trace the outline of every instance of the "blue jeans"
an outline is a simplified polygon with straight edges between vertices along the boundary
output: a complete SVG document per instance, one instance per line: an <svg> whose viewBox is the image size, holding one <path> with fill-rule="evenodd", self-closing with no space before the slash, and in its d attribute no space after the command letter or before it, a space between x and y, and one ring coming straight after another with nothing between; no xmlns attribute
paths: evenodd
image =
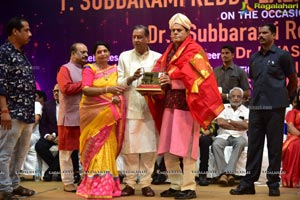
<svg viewBox="0 0 300 200"><path fill-rule="evenodd" d="M0 192L12 192L13 189L18 187L20 182L19 176L18 174L21 168L30 146L30 140L32 132L33 126L35 124L28 124L18 120L12 119L12 130L3 130L0 126Z"/></svg>

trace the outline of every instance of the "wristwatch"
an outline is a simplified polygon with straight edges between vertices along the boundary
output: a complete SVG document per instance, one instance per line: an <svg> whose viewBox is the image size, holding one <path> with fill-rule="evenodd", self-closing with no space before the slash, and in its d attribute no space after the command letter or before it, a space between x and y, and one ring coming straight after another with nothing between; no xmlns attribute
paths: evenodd
<svg viewBox="0 0 300 200"><path fill-rule="evenodd" d="M229 119L226 121L229 123L232 121Z"/></svg>

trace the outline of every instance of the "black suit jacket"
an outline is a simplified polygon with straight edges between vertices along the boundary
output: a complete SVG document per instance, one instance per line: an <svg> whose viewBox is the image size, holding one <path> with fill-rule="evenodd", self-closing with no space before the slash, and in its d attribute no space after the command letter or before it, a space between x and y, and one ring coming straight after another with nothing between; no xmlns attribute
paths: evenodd
<svg viewBox="0 0 300 200"><path fill-rule="evenodd" d="M41 119L39 123L39 129L41 138L44 138L45 134L49 134L56 133L56 136L58 136L58 131L56 115L56 104L55 100L48 100L44 105L42 109L42 115Z"/></svg>

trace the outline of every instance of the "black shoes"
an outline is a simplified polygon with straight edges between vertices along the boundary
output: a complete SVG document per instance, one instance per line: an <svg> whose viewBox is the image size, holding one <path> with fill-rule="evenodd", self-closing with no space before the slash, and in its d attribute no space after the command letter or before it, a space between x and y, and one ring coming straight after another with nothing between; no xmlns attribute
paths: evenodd
<svg viewBox="0 0 300 200"><path fill-rule="evenodd" d="M178 193L175 195L175 199L190 199L198 197L196 196L196 192L193 190L185 190L183 191L182 191Z"/></svg>
<svg viewBox="0 0 300 200"><path fill-rule="evenodd" d="M196 180L197 183L201 186L208 186L209 184L208 180L207 179L206 175L199 175L199 176Z"/></svg>
<svg viewBox="0 0 300 200"><path fill-rule="evenodd" d="M171 188L169 188L169 189L164 191L161 193L160 194L161 197L175 197L179 192L180 194L180 190L175 190Z"/></svg>
<svg viewBox="0 0 300 200"><path fill-rule="evenodd" d="M189 199L196 198L196 192L193 190L186 190L182 191L178 190L175 190L171 188L167 189L169 190L166 190L159 195L162 197L174 197L176 199Z"/></svg>
<svg viewBox="0 0 300 200"><path fill-rule="evenodd" d="M74 184L78 183L77 184L79 185L81 180L81 177L79 173L74 173Z"/></svg>
<svg viewBox="0 0 300 200"><path fill-rule="evenodd" d="M167 177L165 174L157 174L153 175L153 176L151 184L157 185L164 184L166 183Z"/></svg>
<svg viewBox="0 0 300 200"><path fill-rule="evenodd" d="M280 192L279 188L273 188L269 187L269 196L280 196Z"/></svg>
<svg viewBox="0 0 300 200"><path fill-rule="evenodd" d="M255 194L255 189L253 184L251 187L248 187L240 185L235 189L231 189L230 192L231 195L238 195L251 194ZM280 191L278 187L269 187L269 196L280 196Z"/></svg>
<svg viewBox="0 0 300 200"><path fill-rule="evenodd" d="M48 182L52 181L52 173L48 170L44 173L43 180L44 181Z"/></svg>
<svg viewBox="0 0 300 200"><path fill-rule="evenodd" d="M241 185L237 185L239 186L235 189L231 189L230 192L231 195L238 195L251 194L255 194L255 190L254 185L253 185L249 187L248 187Z"/></svg>

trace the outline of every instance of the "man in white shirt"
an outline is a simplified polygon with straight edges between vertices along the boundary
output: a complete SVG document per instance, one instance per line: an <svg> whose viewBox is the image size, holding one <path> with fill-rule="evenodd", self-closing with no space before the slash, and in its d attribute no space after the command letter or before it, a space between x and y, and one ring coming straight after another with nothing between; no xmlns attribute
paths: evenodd
<svg viewBox="0 0 300 200"><path fill-rule="evenodd" d="M127 106L126 127L122 151L122 155L124 162L124 169L126 186L122 191L122 196L127 196L134 195L136 182L139 174L142 191L143 196L154 196L155 194L151 187L151 175L153 171L157 153L157 138L155 124L145 99L140 93L136 91L136 88L141 82L142 71L151 72L156 62L161 55L160 53L150 50L148 45L149 41L149 32L148 28L142 25L138 25L134 27L132 35L132 41L134 49L123 52L119 57L118 70L118 82L119 84L128 86L129 88L124 94Z"/></svg>
<svg viewBox="0 0 300 200"><path fill-rule="evenodd" d="M213 142L212 147L212 151L215 158L217 168L217 172L220 176L219 183L223 185L233 185L235 181L234 175L236 170L236 165L239 158L246 145L247 147L247 135L248 123L249 109L242 105L243 99L243 95L244 93L242 89L238 87L235 87L229 91L229 98L230 104L224 104L225 108L222 112L216 119L216 121L219 127L218 134ZM232 152L228 163L226 163L224 153L224 148L227 146L232 146Z"/></svg>

